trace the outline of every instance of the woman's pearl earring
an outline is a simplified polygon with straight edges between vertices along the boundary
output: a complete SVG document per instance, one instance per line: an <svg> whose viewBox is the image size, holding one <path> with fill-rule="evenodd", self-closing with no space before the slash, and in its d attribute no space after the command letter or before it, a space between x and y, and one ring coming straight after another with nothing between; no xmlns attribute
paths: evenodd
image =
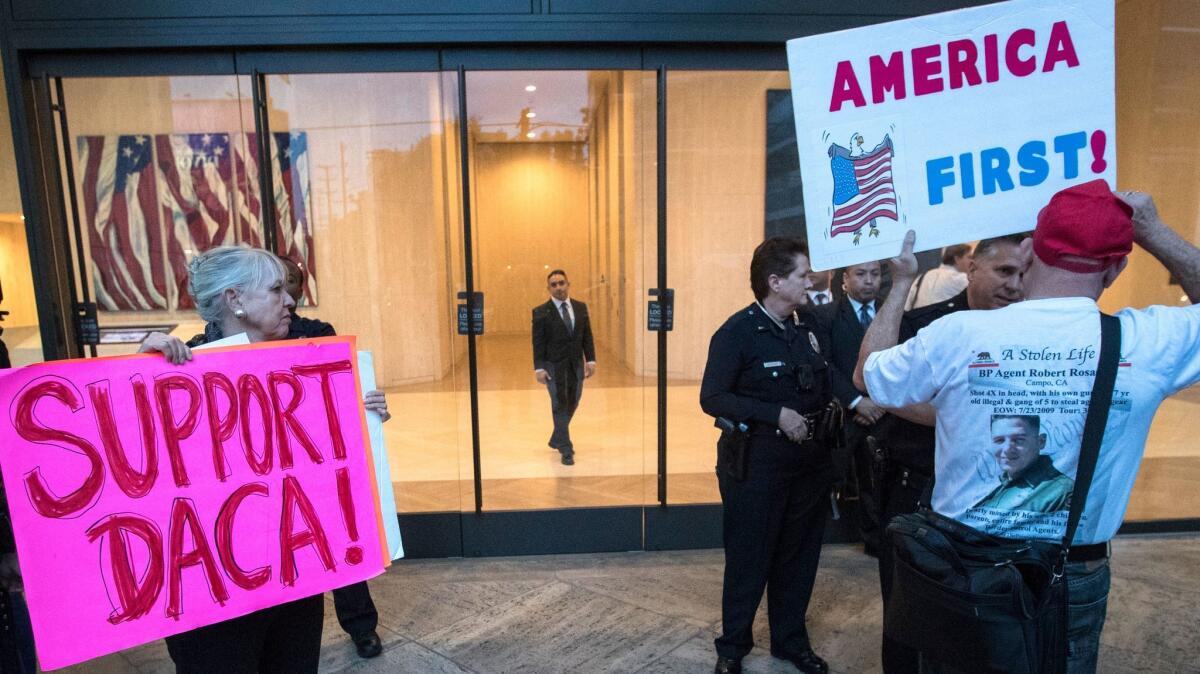
<svg viewBox="0 0 1200 674"><path fill-rule="evenodd" d="M234 313L235 317L242 319L246 317L246 312L242 309L237 309Z"/></svg>

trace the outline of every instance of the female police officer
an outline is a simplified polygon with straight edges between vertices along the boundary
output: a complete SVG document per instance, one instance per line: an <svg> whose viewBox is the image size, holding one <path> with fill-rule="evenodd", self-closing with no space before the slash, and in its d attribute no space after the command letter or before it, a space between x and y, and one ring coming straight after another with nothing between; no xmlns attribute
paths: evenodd
<svg viewBox="0 0 1200 674"><path fill-rule="evenodd" d="M813 437L832 398L825 364L814 336L794 313L805 301L809 266L806 245L798 239L774 237L763 242L754 252L749 273L756 301L729 318L712 337L700 395L701 407L727 429L719 443L717 471L723 506L725 565L722 604L723 632L716 642L718 672L741 672L741 660L753 647L752 623L765 587L769 585L768 606L772 655L790 661L803 672L826 673L828 665L812 651L804 620L817 568L833 471L827 445Z"/></svg>

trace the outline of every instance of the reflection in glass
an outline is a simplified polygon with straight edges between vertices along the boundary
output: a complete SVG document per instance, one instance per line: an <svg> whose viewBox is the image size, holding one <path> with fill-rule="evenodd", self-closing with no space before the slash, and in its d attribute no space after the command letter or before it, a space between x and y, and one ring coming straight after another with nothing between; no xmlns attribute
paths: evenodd
<svg viewBox="0 0 1200 674"><path fill-rule="evenodd" d="M134 352L139 344L131 337L141 329L164 329L186 340L203 329L187 292L187 265L192 256L212 246L241 243L258 244L257 225L250 216L257 199L258 184L247 174L254 159L247 136L249 114L248 79L231 76L197 77L81 78L63 80L63 100L72 136L69 140L86 277L81 280L98 306L102 340L99 356Z"/></svg>
<svg viewBox="0 0 1200 674"><path fill-rule="evenodd" d="M455 385L466 343L455 335L454 296L461 272L456 99L453 76L434 73L325 74L268 76L276 210L279 251L306 268L310 279L300 314L330 322L340 334L357 335L359 348L373 351L378 384L386 390L394 417L384 428L399 512L452 511L472 502L469 411L465 382Z"/></svg>

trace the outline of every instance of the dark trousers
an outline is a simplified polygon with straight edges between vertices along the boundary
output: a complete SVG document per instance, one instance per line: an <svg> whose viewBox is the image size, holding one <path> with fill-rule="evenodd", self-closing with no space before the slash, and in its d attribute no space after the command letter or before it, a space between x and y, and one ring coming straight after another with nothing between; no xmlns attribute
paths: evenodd
<svg viewBox="0 0 1200 674"><path fill-rule="evenodd" d="M547 386L552 405L553 431L548 444L563 453L574 453L569 431L569 425L581 399L583 387L584 373L582 361L567 361L560 363L546 365L547 372L550 376Z"/></svg>
<svg viewBox="0 0 1200 674"><path fill-rule="evenodd" d="M882 476L875 494L881 509L879 520L883 529L897 515L915 512L927 484L927 478L902 468L893 466ZM882 666L885 674L916 674L920 668L918 652L884 634L882 638ZM883 603L886 609L892 587L894 555L890 542L885 535L878 549L878 557L880 584Z"/></svg>
<svg viewBox="0 0 1200 674"><path fill-rule="evenodd" d="M878 490L872 481L874 458L866 438L873 433L874 426L864 427L848 419L845 426L846 447L842 450L846 455L845 479L848 484L847 492L858 495L857 522L858 530L864 544L865 553L877 556L879 548L883 545L883 527L887 524L879 519L882 507L878 500Z"/></svg>
<svg viewBox="0 0 1200 674"><path fill-rule="evenodd" d="M318 671L324 611L324 596L319 595L260 610L241 617L206 626L166 638L167 649L176 667L177 674L210 674L218 671L224 674L269 674L314 673Z"/></svg>
<svg viewBox="0 0 1200 674"><path fill-rule="evenodd" d="M357 638L376 630L378 623L378 613L371 597L367 582L364 581L333 590L333 600L338 621L343 630L353 638Z"/></svg>
<svg viewBox="0 0 1200 674"><path fill-rule="evenodd" d="M0 672L7 674L33 674L37 671L36 658L28 612L21 592L8 592L0 589L0 646Z"/></svg>
<svg viewBox="0 0 1200 674"><path fill-rule="evenodd" d="M764 591L768 593L768 613L772 650L799 654L810 648L805 617L817 570L823 533L827 516L830 474L828 469L784 479L770 479L768 484L754 475L756 466L752 463L747 480L740 483L719 471L718 476L723 508L725 563L722 603L723 633L715 642L718 655L736 660L744 657L753 647L752 625Z"/></svg>

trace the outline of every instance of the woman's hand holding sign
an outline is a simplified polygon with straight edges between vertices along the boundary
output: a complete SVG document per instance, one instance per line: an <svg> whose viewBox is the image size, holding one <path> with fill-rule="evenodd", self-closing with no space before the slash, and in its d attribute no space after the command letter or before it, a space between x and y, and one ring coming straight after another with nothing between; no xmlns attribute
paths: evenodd
<svg viewBox="0 0 1200 674"><path fill-rule="evenodd" d="M193 359L191 349L179 338L160 332L152 332L143 342L139 348L138 353L146 353L154 351L161 352L172 364L180 365Z"/></svg>
<svg viewBox="0 0 1200 674"><path fill-rule="evenodd" d="M381 421L386 422L391 418L384 392L380 390L373 390L366 393L363 402L366 409L377 413L381 416Z"/></svg>

